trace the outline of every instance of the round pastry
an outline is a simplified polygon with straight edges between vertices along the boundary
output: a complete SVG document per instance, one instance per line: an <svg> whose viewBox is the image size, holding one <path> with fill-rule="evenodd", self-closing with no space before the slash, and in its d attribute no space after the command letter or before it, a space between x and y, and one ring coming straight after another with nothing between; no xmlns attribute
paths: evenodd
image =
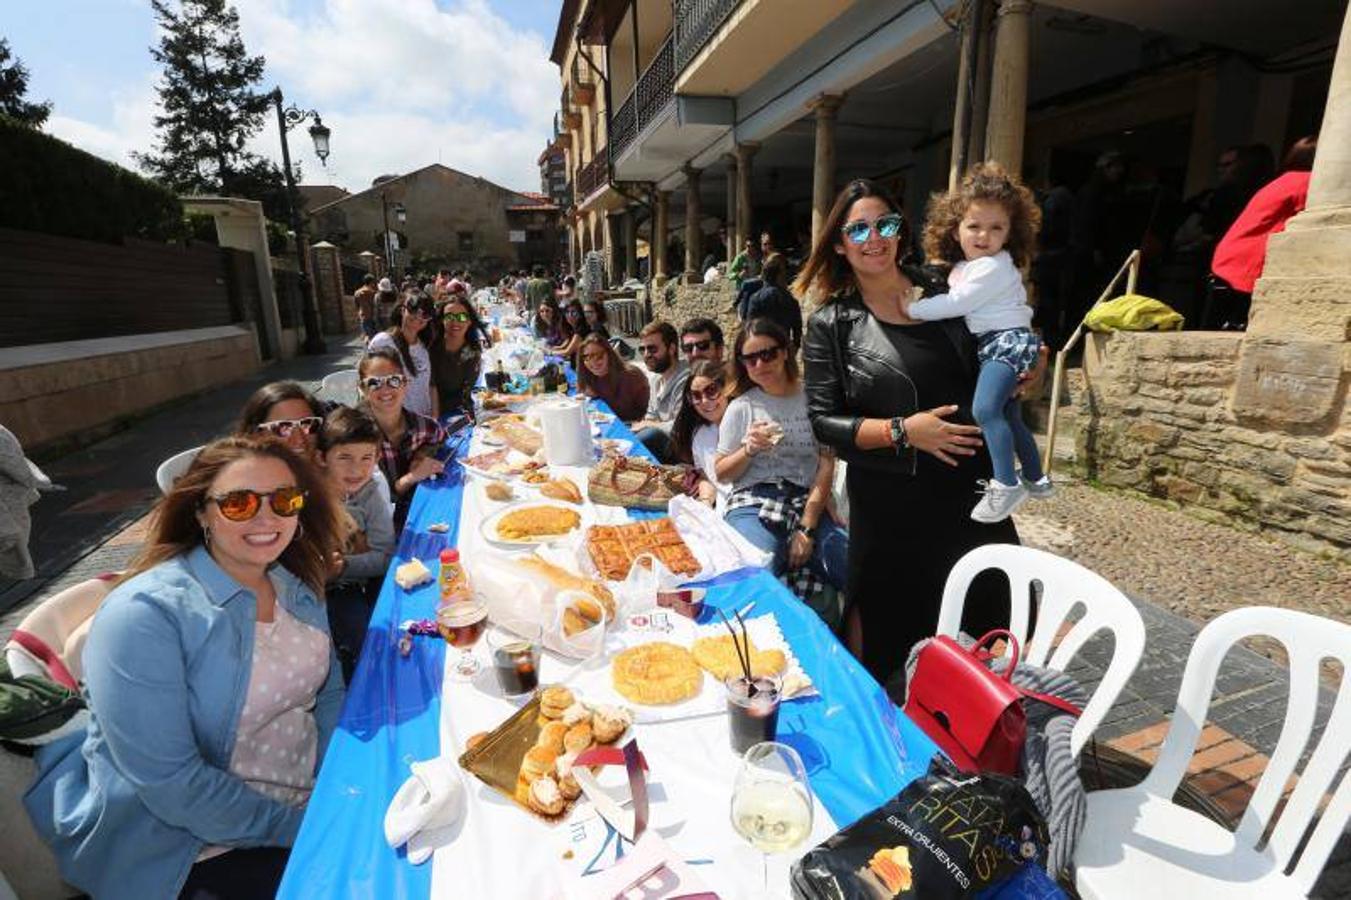
<svg viewBox="0 0 1351 900"><path fill-rule="evenodd" d="M574 695L568 688L561 686L552 686L542 691L540 697L540 711L543 716L550 719L560 719L563 714L575 701Z"/></svg>
<svg viewBox="0 0 1351 900"><path fill-rule="evenodd" d="M693 643L691 651L698 664L720 681L744 674L737 649L730 634L711 637L700 638ZM746 637L753 676L758 677L781 674L787 666L786 655L778 649L760 650Z"/></svg>
<svg viewBox="0 0 1351 900"><path fill-rule="evenodd" d="M561 721L570 728L579 724L591 722L592 716L591 710L580 701L577 701L565 710Z"/></svg>
<svg viewBox="0 0 1351 900"><path fill-rule="evenodd" d="M632 723L632 712L620 706L598 706L593 715L593 735L598 743L609 744L619 739Z"/></svg>
<svg viewBox="0 0 1351 900"><path fill-rule="evenodd" d="M566 801L553 777L545 776L536 779L531 782L527 801L530 808L536 812L548 816L555 816L561 814L565 807Z"/></svg>
<svg viewBox="0 0 1351 900"><path fill-rule="evenodd" d="M696 696L702 687L703 673L692 654L685 648L671 643L658 641L639 645L622 651L614 657L612 665L612 678L615 689L629 701L646 705L659 705L677 703Z"/></svg>
<svg viewBox="0 0 1351 900"><path fill-rule="evenodd" d="M573 763L577 754L570 753L559 757L556 763L556 769L557 779L560 791L567 800L575 800L581 793L581 788L573 774Z"/></svg>
<svg viewBox="0 0 1351 900"><path fill-rule="evenodd" d="M563 721L550 720L543 726L535 746L551 748L555 753L564 753L564 737L570 728Z"/></svg>
<svg viewBox="0 0 1351 900"><path fill-rule="evenodd" d="M520 772L521 776L531 782L552 772L557 758L559 754L550 748L538 746L528 750L522 761Z"/></svg>
<svg viewBox="0 0 1351 900"><path fill-rule="evenodd" d="M565 752L574 754L583 752L594 743L592 727L590 723L582 723L569 728L563 738Z"/></svg>
<svg viewBox="0 0 1351 900"><path fill-rule="evenodd" d="M472 750L479 746L485 740L489 737L490 732L482 731L472 735L466 740L465 747L466 751Z"/></svg>

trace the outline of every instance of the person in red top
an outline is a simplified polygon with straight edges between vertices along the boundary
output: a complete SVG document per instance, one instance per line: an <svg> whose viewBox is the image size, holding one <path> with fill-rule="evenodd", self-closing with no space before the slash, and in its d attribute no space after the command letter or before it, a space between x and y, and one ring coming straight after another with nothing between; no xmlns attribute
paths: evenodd
<svg viewBox="0 0 1351 900"><path fill-rule="evenodd" d="M1283 230L1288 220L1303 210L1306 204L1317 137L1310 136L1298 140L1286 154L1280 175L1256 192L1217 245L1211 263L1211 283L1202 327L1226 330L1243 330L1246 326L1252 291L1263 270L1269 236Z"/></svg>

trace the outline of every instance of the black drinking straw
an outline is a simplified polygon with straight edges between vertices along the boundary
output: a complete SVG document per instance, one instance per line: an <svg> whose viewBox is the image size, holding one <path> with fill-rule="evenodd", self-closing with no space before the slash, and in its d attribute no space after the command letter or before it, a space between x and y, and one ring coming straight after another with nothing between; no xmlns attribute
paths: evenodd
<svg viewBox="0 0 1351 900"><path fill-rule="evenodd" d="M755 689L748 656L748 647L745 651L738 640L736 632L723 611L719 608L717 612L730 632L738 659L741 664L748 686L748 693L754 693ZM745 626L742 621L743 635ZM739 614L737 621L741 621Z"/></svg>

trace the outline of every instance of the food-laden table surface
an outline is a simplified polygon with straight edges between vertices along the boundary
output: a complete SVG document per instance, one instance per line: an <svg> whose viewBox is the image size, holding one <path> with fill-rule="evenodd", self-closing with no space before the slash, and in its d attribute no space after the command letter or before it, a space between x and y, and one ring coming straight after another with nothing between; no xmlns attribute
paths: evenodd
<svg viewBox="0 0 1351 900"><path fill-rule="evenodd" d="M567 877L593 864L595 825L585 798L558 824L535 818L466 773L467 807L458 824L443 835L431 862L415 865L384 842L383 821L391 799L410 774L410 763L443 755L458 758L469 735L496 727L522 704L500 694L482 645L483 673L470 684L445 678L448 647L439 637L417 637L408 656L399 653L400 622L434 617L439 597L435 581L408 592L395 585L393 569L413 557L432 562L444 545L475 553L478 524L487 511L480 479L451 464L443 478L419 486L403 536L378 599L358 669L320 773L279 896L289 898L338 897L566 897ZM884 802L925 771L935 749L816 617L765 570L751 568L725 574L708 583L707 605L730 612L753 603L749 618L772 614L817 694L783 702L776 739L794 747L805 762L815 799L816 819L811 837L794 851L772 861L769 875L787 897L787 864L828 835ZM631 732L648 760L654 790L652 825L708 885L725 897L740 897L760 881L759 856L730 829L729 804L738 762L729 745L726 714L662 722L645 721L641 713ZM584 667L547 653L541 667L542 683L567 682L588 699L584 686L595 683L597 662ZM482 439L464 431L450 439L456 459L481 451ZM605 438L633 441L632 454L645 452L621 422L604 425ZM586 831L583 855L569 848ZM450 526L445 534L427 531L434 522Z"/></svg>

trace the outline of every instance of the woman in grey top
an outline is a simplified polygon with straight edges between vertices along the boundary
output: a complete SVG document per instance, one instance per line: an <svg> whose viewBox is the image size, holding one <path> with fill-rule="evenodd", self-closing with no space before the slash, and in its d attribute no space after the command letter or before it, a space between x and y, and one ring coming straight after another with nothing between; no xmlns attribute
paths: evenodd
<svg viewBox="0 0 1351 900"><path fill-rule="evenodd" d="M757 547L773 554L772 570L777 577L788 575L789 584L810 603L822 583L842 590L847 569L848 535L830 516L827 509L834 470L834 458L818 445L811 427L798 366L783 328L767 318L748 320L735 339L732 364L735 381L732 400L720 424L715 468L718 480L733 485L725 516L730 525Z"/></svg>

